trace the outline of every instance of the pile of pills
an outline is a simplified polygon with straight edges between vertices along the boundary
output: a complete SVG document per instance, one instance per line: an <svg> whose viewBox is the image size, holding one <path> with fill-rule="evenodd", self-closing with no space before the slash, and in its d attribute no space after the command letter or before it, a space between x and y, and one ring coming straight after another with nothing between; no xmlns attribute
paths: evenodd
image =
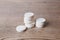
<svg viewBox="0 0 60 40"><path fill-rule="evenodd" d="M24 17L24 21L25 25L27 28L31 28L34 27L35 23L34 18L34 13L28 12L30 13L25 13Z"/></svg>
<svg viewBox="0 0 60 40"><path fill-rule="evenodd" d="M35 19L34 17L34 13L30 12L26 13L24 15L24 24L26 25L20 25L16 27L16 31L18 32L22 32L26 30L28 28L29 29L30 28L34 28L32 27L36 26L36 28L41 28L45 25L46 19L44 18L39 18Z"/></svg>

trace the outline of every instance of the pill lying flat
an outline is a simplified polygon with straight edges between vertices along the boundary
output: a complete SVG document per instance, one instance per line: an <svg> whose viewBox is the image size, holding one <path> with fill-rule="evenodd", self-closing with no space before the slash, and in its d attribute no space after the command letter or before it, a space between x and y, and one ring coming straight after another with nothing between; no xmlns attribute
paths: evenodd
<svg viewBox="0 0 60 40"><path fill-rule="evenodd" d="M20 25L16 27L16 31L18 32L22 32L26 30L26 26L24 25Z"/></svg>
<svg viewBox="0 0 60 40"><path fill-rule="evenodd" d="M28 12L24 14L24 17L29 17L30 18L34 16L34 13L30 12Z"/></svg>
<svg viewBox="0 0 60 40"><path fill-rule="evenodd" d="M38 28L42 28L44 25L44 23L38 23L40 24L36 23L36 27Z"/></svg>
<svg viewBox="0 0 60 40"><path fill-rule="evenodd" d="M28 13L25 13L24 18L24 23L30 23L34 21L34 13L30 12L26 12Z"/></svg>
<svg viewBox="0 0 60 40"><path fill-rule="evenodd" d="M24 23L30 23L34 21L34 18L24 18Z"/></svg>
<svg viewBox="0 0 60 40"><path fill-rule="evenodd" d="M46 19L44 18L39 18L35 21L42 23L46 22Z"/></svg>
<svg viewBox="0 0 60 40"><path fill-rule="evenodd" d="M32 23L28 24L30 23L25 23L25 26L28 28L33 28L35 24L34 22Z"/></svg>
<svg viewBox="0 0 60 40"><path fill-rule="evenodd" d="M38 18L36 21L36 27L40 28L43 27L46 21L46 19L44 18Z"/></svg>
<svg viewBox="0 0 60 40"><path fill-rule="evenodd" d="M29 20L30 21L34 20L34 16L33 18L24 17L24 20Z"/></svg>
<svg viewBox="0 0 60 40"><path fill-rule="evenodd" d="M30 21L24 20L25 25L26 24L29 24L33 22L34 21Z"/></svg>

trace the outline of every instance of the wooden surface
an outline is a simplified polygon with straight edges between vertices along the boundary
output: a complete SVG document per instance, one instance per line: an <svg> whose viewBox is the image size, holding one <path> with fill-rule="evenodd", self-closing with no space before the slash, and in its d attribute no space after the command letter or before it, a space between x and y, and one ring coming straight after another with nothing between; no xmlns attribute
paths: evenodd
<svg viewBox="0 0 60 40"><path fill-rule="evenodd" d="M60 0L0 0L0 40L60 40ZM28 11L34 12L35 14L36 19L38 17L43 17L47 19L48 23L49 24L44 27L45 28L39 29L33 28L21 33L16 32L15 28L16 28L17 25L24 24L23 21L23 16L25 12L29 12Z"/></svg>

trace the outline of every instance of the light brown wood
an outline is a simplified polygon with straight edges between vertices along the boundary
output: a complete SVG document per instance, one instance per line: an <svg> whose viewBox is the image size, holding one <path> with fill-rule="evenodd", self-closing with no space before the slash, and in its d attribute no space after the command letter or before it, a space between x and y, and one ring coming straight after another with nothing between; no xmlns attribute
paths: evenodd
<svg viewBox="0 0 60 40"><path fill-rule="evenodd" d="M60 40L60 0L0 0L0 40ZM27 12L30 11L34 13L35 13L35 17L37 18L42 17L46 18L48 22L48 26L47 24L44 28L40 29L33 28L21 33L16 32L15 28L16 28L17 25L24 24L23 21L23 17L25 12Z"/></svg>

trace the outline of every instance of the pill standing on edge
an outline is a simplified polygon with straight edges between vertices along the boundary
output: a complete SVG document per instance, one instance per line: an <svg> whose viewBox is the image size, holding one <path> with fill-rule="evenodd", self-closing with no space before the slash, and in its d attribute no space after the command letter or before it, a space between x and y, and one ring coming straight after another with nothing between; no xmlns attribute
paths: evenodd
<svg viewBox="0 0 60 40"><path fill-rule="evenodd" d="M37 28L41 28L45 25L46 19L44 18L38 18L36 21L36 26Z"/></svg>
<svg viewBox="0 0 60 40"><path fill-rule="evenodd" d="M16 31L18 32L22 32L26 30L26 26L24 25L20 25L16 27Z"/></svg>

